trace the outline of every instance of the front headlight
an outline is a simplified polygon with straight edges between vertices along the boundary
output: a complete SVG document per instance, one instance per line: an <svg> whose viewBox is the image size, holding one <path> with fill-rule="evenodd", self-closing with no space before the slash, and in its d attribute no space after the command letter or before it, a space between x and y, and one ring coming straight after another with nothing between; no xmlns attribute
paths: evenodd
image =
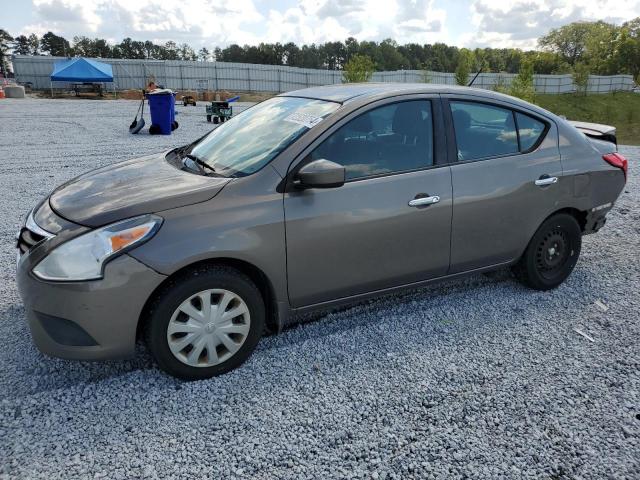
<svg viewBox="0 0 640 480"><path fill-rule="evenodd" d="M151 238L158 231L163 219L154 215L144 215L115 223L86 233L58 246L33 268L33 273L38 277L45 280L62 281L77 281L98 279L102 278L104 264L113 257Z"/></svg>

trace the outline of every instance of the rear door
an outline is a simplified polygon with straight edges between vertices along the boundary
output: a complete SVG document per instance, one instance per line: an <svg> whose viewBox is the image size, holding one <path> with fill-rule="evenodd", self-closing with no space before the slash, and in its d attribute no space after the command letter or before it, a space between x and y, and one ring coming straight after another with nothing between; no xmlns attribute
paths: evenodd
<svg viewBox="0 0 640 480"><path fill-rule="evenodd" d="M419 97L404 97L403 101L387 100L363 107L335 125L301 155L302 161L295 165L292 172L312 160L324 158L346 166L347 181L342 187L326 189L289 190L284 195L286 230L288 285L290 301L293 307L306 306L414 282L447 274L449 262L452 194L450 168L445 164L446 154L441 106L438 96L423 95ZM413 201L430 196L431 201Z"/></svg>
<svg viewBox="0 0 640 480"><path fill-rule="evenodd" d="M458 160L451 165L454 202L452 223L451 274L512 261L522 253L536 229L557 207L560 196L559 180L562 174L555 124L531 112L516 109L511 105L497 101L490 103L472 96L449 96L444 100L450 135L452 139L450 155Z"/></svg>

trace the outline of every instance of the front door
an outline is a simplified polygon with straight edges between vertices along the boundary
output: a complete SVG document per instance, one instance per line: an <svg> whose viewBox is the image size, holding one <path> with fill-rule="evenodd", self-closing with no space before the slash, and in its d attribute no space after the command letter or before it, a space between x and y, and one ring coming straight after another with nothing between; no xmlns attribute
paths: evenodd
<svg viewBox="0 0 640 480"><path fill-rule="evenodd" d="M445 164L439 164L437 156L444 152L441 135L433 135L442 128L438 98L385 103L353 114L306 156L304 162L324 158L345 166L347 181L342 187L326 189L310 189L285 193L284 201L286 229L288 285L290 301L293 307L301 307L445 275L449 267L450 237L452 201L450 168Z"/></svg>

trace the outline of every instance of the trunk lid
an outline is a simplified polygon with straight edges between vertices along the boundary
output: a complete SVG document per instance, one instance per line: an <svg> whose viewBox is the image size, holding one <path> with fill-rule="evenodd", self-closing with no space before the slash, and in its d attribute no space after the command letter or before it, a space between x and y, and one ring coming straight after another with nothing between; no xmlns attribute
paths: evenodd
<svg viewBox="0 0 640 480"><path fill-rule="evenodd" d="M616 147L613 151L617 150L617 145L616 127L602 124L567 120L567 122L585 135L590 139L611 143L616 146ZM606 154L610 152L602 152Z"/></svg>

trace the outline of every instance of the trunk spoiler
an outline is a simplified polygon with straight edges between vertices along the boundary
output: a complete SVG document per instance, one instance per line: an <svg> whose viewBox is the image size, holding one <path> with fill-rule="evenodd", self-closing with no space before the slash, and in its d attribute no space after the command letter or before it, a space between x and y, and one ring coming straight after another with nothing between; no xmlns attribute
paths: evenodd
<svg viewBox="0 0 640 480"><path fill-rule="evenodd" d="M588 137L613 143L617 146L616 127L600 124L567 120L569 124L573 126Z"/></svg>

